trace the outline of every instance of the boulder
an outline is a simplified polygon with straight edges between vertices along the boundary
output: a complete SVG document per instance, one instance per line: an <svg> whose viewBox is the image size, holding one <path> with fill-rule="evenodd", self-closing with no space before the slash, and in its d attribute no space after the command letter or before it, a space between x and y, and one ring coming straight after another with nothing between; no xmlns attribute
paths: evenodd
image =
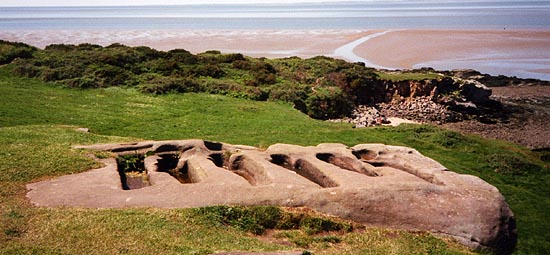
<svg viewBox="0 0 550 255"><path fill-rule="evenodd" d="M108 151L116 155L140 154L144 159L144 167L151 185L137 189L123 190L116 159L102 159L105 167L78 174L70 175L27 185L27 196L35 206L105 208L136 207L198 207L216 205L276 205L290 207L308 207L318 211L372 226L412 230L421 230L452 237L465 244L475 248L488 247L499 253L510 253L516 245L516 228L513 213L498 190L478 177L454 173L435 161L410 148L377 144L364 144L348 147L342 144L324 144L308 147L285 144L275 144L263 151L253 147L198 140L183 140L179 141L153 141L136 143L81 146L81 149Z"/></svg>
<svg viewBox="0 0 550 255"><path fill-rule="evenodd" d="M476 104L484 105L491 101L490 97L493 91L487 87L479 82L474 80L466 80L460 87L460 92L462 96L464 96L467 101L470 101Z"/></svg>

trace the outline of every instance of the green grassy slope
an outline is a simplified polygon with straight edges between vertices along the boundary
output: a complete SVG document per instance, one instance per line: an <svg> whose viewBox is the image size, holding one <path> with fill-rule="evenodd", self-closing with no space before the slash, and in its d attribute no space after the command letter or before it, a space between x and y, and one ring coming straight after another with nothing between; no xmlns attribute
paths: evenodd
<svg viewBox="0 0 550 255"><path fill-rule="evenodd" d="M437 160L453 171L479 176L497 187L505 196L517 217L519 233L518 254L543 254L550 248L550 177L538 155L524 148L508 143L461 135L429 126L406 126L391 128L352 129L350 125L325 122L311 119L286 104L243 100L214 95L194 94L151 96L127 89L115 88L91 90L78 90L64 89L32 79L14 77L3 66L0 70L0 168L0 200L1 212L0 253L46 253L55 254L78 253L132 253L156 251L166 254L205 254L219 250L276 250L290 248L257 239L239 230L210 224L188 210L131 209L120 210L43 209L30 206L24 197L24 184L36 180L85 170L96 165L81 152L70 149L70 145L148 139L183 139L196 138L264 147L278 142L312 145L324 142L339 142L351 145L362 143L381 143L410 146ZM331 242L309 238L303 247L333 255L345 250L348 254L399 254L412 246L412 254L468 252L454 244L441 241L425 234L395 233L384 230L369 230L364 233L349 233L339 238L341 242ZM284 238L295 240L308 239L294 232L288 232ZM75 126L90 128L91 133L80 133L73 130Z"/></svg>

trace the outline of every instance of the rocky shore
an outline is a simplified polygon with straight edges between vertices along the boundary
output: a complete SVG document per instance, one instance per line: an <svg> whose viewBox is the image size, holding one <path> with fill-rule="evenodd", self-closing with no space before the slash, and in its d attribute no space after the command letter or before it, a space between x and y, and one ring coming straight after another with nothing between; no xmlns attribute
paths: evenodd
<svg viewBox="0 0 550 255"><path fill-rule="evenodd" d="M453 74L455 78L454 83L429 81L418 82L398 83L392 94L392 99L377 104L357 106L350 117L332 121L352 123L356 128L390 124L392 118L406 119L418 123L439 125L460 132L474 134L487 138L504 140L516 143L532 149L545 150L550 148L550 126L548 122L550 118L550 89L549 82L545 81L519 79L514 77L508 78L483 75L473 71L463 70L459 71L448 72L447 75ZM491 84L490 89L484 83Z"/></svg>
<svg viewBox="0 0 550 255"><path fill-rule="evenodd" d="M492 99L502 103L504 110L508 117L503 121L499 121L495 123L484 123L474 120L470 120L453 123L447 123L443 125L446 128L461 132L477 134L487 138L498 139L504 140L520 144L529 148L539 150L550 150L550 127L549 123L550 117L550 86L530 85L515 86L499 87L492 88L493 92Z"/></svg>

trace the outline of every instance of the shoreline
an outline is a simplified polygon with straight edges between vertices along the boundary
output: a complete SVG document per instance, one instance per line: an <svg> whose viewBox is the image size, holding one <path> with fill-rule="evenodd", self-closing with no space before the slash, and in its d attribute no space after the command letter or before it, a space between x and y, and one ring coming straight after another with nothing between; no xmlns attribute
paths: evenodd
<svg viewBox="0 0 550 255"><path fill-rule="evenodd" d="M368 67L380 69L395 69L392 67L381 66L371 62L367 59L363 57L356 54L355 49L359 46L366 43L370 40L377 37L382 36L393 31L394 30L388 30L380 32L374 32L356 40L339 47L333 51L332 57L341 58L351 62L362 62Z"/></svg>
<svg viewBox="0 0 550 255"><path fill-rule="evenodd" d="M523 78L536 78L544 80L550 80L550 31L538 30L396 30L374 38L365 43L360 45L354 50L361 56L367 56L372 63L383 66L389 66L400 69L409 69L425 67L430 67L440 70L463 69L474 69L484 73L495 75L501 74Z"/></svg>
<svg viewBox="0 0 550 255"><path fill-rule="evenodd" d="M386 69L410 69L428 66L438 70L457 69L473 69L494 75L501 74L523 78L537 78L550 81L550 30L488 30L430 29L368 30L348 29L344 30L332 29L298 30L275 29L267 30L184 29L180 30L166 29L148 30L144 29L132 30L109 29L107 30L10 30L0 31L0 39L5 40L23 42L41 48L54 43L74 44L91 43L106 46L116 42L130 46L146 46L161 50L180 48L196 53L212 50L219 50L225 53L240 53L253 57L281 58L294 56L308 58L321 55L339 58L354 62L364 62L371 67Z"/></svg>

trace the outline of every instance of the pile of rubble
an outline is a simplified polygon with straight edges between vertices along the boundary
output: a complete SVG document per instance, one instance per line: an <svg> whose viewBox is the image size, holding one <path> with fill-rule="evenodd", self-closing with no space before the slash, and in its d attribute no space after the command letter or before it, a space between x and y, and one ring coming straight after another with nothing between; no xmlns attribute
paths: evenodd
<svg viewBox="0 0 550 255"><path fill-rule="evenodd" d="M449 122L454 122L462 120L462 115L456 112L449 110L446 105L434 102L428 97L418 97L410 99L404 100L397 103L381 103L377 105L382 116L389 116L412 120L422 123L430 123L441 124Z"/></svg>
<svg viewBox="0 0 550 255"><path fill-rule="evenodd" d="M368 106L364 105L358 105L349 117L331 121L351 123L358 127L365 127L385 124L389 124L387 118L394 117L420 123L441 124L472 119L485 123L495 123L495 118L499 117L500 109L498 102L490 99L492 91L482 84L474 80L467 80L446 78L441 80L407 81L385 84L387 93L383 99L372 100L374 104Z"/></svg>
<svg viewBox="0 0 550 255"><path fill-rule="evenodd" d="M389 122L385 116L381 114L377 108L375 107L363 105L360 105L355 108L350 117L346 117L341 119L334 119L328 121L337 122L352 123L355 127L359 128L364 127L375 126L385 124L389 124Z"/></svg>
<svg viewBox="0 0 550 255"><path fill-rule="evenodd" d="M387 117L395 117L414 121L420 123L427 123L440 124L462 120L462 114L449 110L447 106L445 105L434 102L427 97L416 97L418 98L404 100L399 102L387 103L381 103L375 106L360 105L352 112L351 116L342 119L330 120L334 122L339 122L352 123L357 128L389 124Z"/></svg>

